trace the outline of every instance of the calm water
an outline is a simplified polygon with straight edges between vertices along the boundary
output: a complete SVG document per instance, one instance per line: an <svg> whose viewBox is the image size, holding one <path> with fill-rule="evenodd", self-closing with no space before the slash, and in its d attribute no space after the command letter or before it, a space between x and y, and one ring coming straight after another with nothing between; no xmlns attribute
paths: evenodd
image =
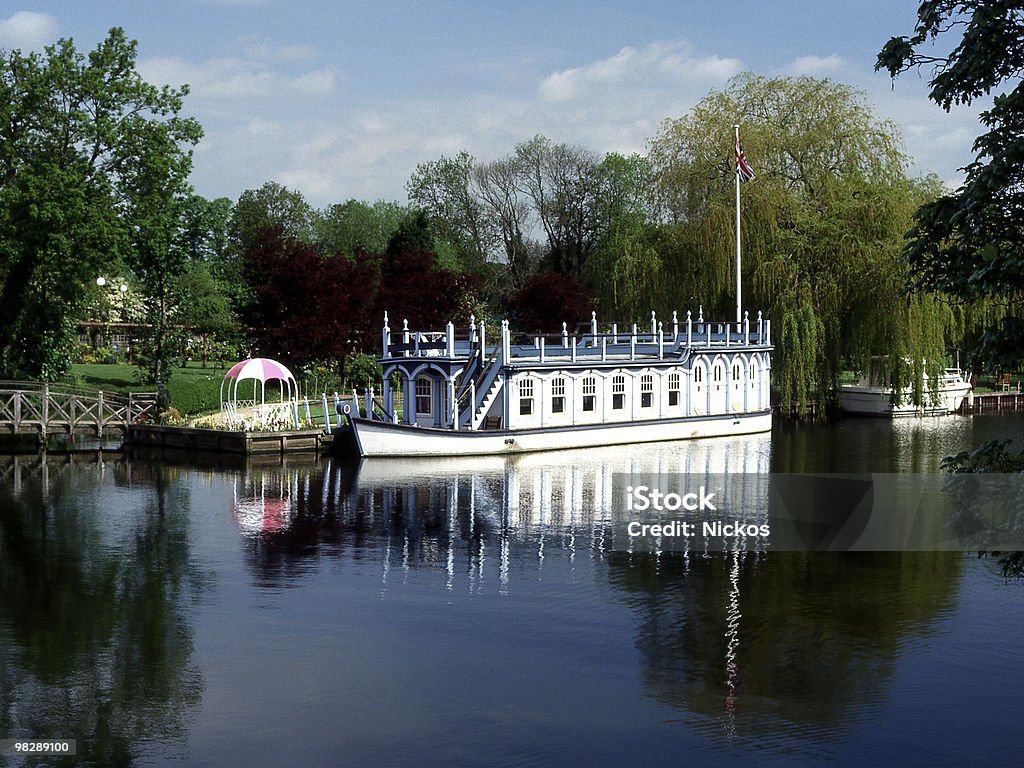
<svg viewBox="0 0 1024 768"><path fill-rule="evenodd" d="M1024 438L1024 418L974 417L901 422L851 421L831 429L776 430L774 435L492 460L339 462L296 459L265 466L150 457L0 458L0 737L77 738L79 765L503 766L809 764L945 765L1019 759L1019 693L1024 682L1024 584L1004 581L993 561L952 553L641 553L624 551L607 511L607 478L617 471L923 472L937 469L941 457L993 436Z"/></svg>

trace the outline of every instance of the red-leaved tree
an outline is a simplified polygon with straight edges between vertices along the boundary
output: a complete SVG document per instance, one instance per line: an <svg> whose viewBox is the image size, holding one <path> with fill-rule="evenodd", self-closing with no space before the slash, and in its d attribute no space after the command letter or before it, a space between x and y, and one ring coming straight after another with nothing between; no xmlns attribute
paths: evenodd
<svg viewBox="0 0 1024 768"><path fill-rule="evenodd" d="M563 321L572 331L578 323L589 322L595 303L593 298L574 275L547 272L531 275L519 289L510 296L507 303L513 325L519 330L527 332L552 333L561 331Z"/></svg>

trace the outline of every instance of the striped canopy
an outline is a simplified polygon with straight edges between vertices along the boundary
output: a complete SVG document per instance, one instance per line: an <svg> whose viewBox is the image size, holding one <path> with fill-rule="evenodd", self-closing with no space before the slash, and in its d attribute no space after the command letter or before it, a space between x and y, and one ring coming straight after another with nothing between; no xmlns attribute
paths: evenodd
<svg viewBox="0 0 1024 768"><path fill-rule="evenodd" d="M248 404L254 407L265 404L266 382L276 380L284 382L280 389L281 401L290 400L298 394L297 384L293 375L286 366L274 360L266 358L251 358L235 364L224 376L220 389L221 413L227 412L233 416L237 411L239 405L238 398L238 387L241 380L253 379L253 399ZM227 391L225 394L225 384L227 384Z"/></svg>
<svg viewBox="0 0 1024 768"><path fill-rule="evenodd" d="M277 361L266 358L252 358L237 363L225 374L225 378L230 378L238 380L249 379L255 379L264 383L270 380L294 381L294 377L287 367Z"/></svg>

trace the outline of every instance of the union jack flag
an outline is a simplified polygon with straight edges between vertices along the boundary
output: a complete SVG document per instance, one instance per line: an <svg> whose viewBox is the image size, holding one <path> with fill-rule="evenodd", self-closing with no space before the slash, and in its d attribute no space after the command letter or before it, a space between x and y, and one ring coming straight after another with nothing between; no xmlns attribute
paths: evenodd
<svg viewBox="0 0 1024 768"><path fill-rule="evenodd" d="M755 175L752 169L746 160L737 134L735 142L736 168L736 172L741 182L748 182L754 179Z"/></svg>

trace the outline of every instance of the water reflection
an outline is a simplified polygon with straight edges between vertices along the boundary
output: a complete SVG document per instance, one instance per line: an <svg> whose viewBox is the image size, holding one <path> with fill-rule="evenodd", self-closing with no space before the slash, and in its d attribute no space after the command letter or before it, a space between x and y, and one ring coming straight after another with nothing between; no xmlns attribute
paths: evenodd
<svg viewBox="0 0 1024 768"><path fill-rule="evenodd" d="M189 606L204 589L205 579L191 558L189 489L176 470L109 460L111 454L84 457L0 459L0 583L3 587L0 621L0 734L38 739L77 738L77 764L128 765L153 741L173 742L184 738L202 695L203 683L194 658Z"/></svg>
<svg viewBox="0 0 1024 768"><path fill-rule="evenodd" d="M902 648L930 632L955 607L964 560L955 553L776 553L761 555L732 555L698 558L613 555L608 576L636 613L639 628L637 639L648 694L684 713L682 721L693 730L714 737L756 739L762 746L784 746L797 739L822 745L832 743L851 730L884 700Z"/></svg>
<svg viewBox="0 0 1024 768"><path fill-rule="evenodd" d="M957 553L860 553L850 554L767 552L740 539L725 553L632 551L613 520L613 480L619 473L766 472L769 456L764 440L747 439L644 446L631 450L586 450L553 455L487 459L370 461L283 470L253 469L237 480L232 512L249 544L248 563L257 586L287 586L328 558L375 568L381 594L414 571L439 589L505 597L522 588L524 574L553 568L589 574L610 586L612 596L634 614L644 687L651 698L680 712L687 727L710 738L784 744L795 738L819 744L831 743L884 697L902 647L933 629L956 603L963 561ZM286 515L277 512L281 503L291 511ZM268 519L268 499L276 505Z"/></svg>
<svg viewBox="0 0 1024 768"><path fill-rule="evenodd" d="M323 465L248 468L235 482L230 512L247 541L249 560L258 584L281 587L315 567L322 558L348 553L363 560L379 557L384 581L392 568L419 567L444 571L447 589L453 588L458 571L479 587L496 567L501 590L508 588L507 570L512 546L522 558L528 550L540 568L552 547L572 560L582 551L599 558L615 547L633 547L625 531L612 525L614 509L620 509L628 477L747 474L766 477L771 443L764 435L703 441L501 457L371 460L353 464L328 459Z"/></svg>

